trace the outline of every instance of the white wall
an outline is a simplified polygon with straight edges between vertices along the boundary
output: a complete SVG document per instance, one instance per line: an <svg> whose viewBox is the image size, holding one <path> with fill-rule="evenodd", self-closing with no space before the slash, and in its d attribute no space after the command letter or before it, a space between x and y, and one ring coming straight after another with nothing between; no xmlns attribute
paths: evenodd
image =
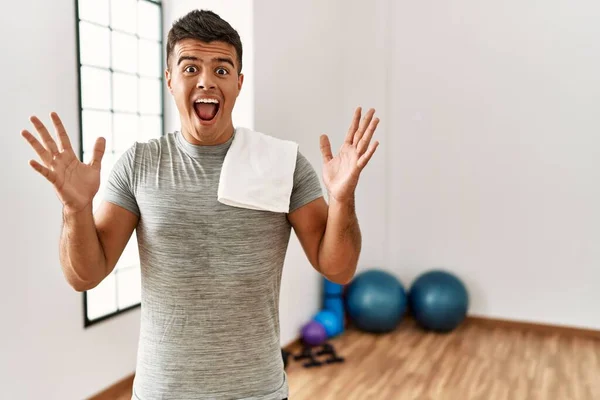
<svg viewBox="0 0 600 400"><path fill-rule="evenodd" d="M524 5L515 1L481 5L465 2L448 5L377 0L367 7L359 0L342 2L307 2L295 5L255 3L256 79L256 128L297 141L320 173L320 156L316 142L319 132L331 133L334 148L341 142L354 106L375 107L382 119L377 135L382 144L363 175L357 192L357 210L363 233L363 249L359 270L381 267L392 271L408 286L419 273L438 267L452 269L466 281L472 296L471 314L510 319L600 329L594 282L598 281L600 222L598 178L600 174L599 118L594 111L600 97L598 37L600 8L596 3ZM318 277L304 274L307 264L295 241L291 240L282 289L282 340L290 339L317 307L320 293Z"/></svg>
<svg viewBox="0 0 600 400"><path fill-rule="evenodd" d="M300 2L257 1L254 5L255 26L255 121L257 130L299 143L300 149L321 176L321 158L319 146L319 137L322 132L329 135L334 147L339 146L347 129L352 110L345 110L341 101L342 82L341 67L343 55L339 49L342 38L341 1L323 1L311 0ZM312 269L294 235L292 235L284 269L280 303L281 339L284 344L296 338L302 325L309 321L320 305L320 276Z"/></svg>
<svg viewBox="0 0 600 400"><path fill-rule="evenodd" d="M1 13L0 34L4 60L0 65L0 77L3 87L0 104L3 113L2 130L4 155L0 158L0 175L2 222L0 226L1 267L0 292L1 325L0 332L0 384L3 399L83 399L134 371L139 329L139 310L132 311L84 330L82 296L70 288L63 277L58 258L58 241L61 224L61 206L50 184L29 167L27 160L38 157L20 135L22 128L32 129L27 118L34 113L51 126L48 114L54 110L61 116L74 144L78 146L78 106L74 0L12 2L10 13Z"/></svg>
<svg viewBox="0 0 600 400"><path fill-rule="evenodd" d="M337 95L337 101L341 104L343 113L336 129L341 133L345 133L350 123L354 109L361 105L365 114L369 108L374 108L380 121L373 139L379 141L380 145L368 165L362 172L356 192L356 210L362 233L363 250L359 262L359 273L365 269L387 267L387 249L390 245L386 232L389 189L386 184L388 170L386 166L393 155L393 151L390 147L389 129L390 115L387 86L390 74L389 29L390 22L387 18L390 6L386 0L372 0L366 8L363 0L348 0L343 3L342 13L341 42L338 49L342 55L341 63L335 66L336 70L342 76L341 90ZM341 144L341 136L336 145Z"/></svg>
<svg viewBox="0 0 600 400"><path fill-rule="evenodd" d="M163 0L164 43L166 47L168 32L175 21L194 9L204 9L213 11L229 23L239 33L243 47L243 63L242 72L245 76L243 86L232 114L234 126L241 126L254 129L254 51L253 10L253 0ZM165 88L165 126L168 133L181 129L179 114L172 96Z"/></svg>
<svg viewBox="0 0 600 400"><path fill-rule="evenodd" d="M465 279L472 294L472 314L600 329L598 282L600 278L600 114L597 107L600 101L600 23L600 5L596 2L523 2L511 0L499 2L395 2L389 17L392 27L390 98L389 163L389 266L409 284L417 274L435 266L452 269Z"/></svg>

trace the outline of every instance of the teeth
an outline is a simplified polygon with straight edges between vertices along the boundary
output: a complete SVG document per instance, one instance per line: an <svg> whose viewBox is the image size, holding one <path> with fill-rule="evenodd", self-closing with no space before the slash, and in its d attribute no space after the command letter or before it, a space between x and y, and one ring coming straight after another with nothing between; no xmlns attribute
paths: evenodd
<svg viewBox="0 0 600 400"><path fill-rule="evenodd" d="M197 103L212 103L217 104L220 102L216 99L198 99L194 102Z"/></svg>

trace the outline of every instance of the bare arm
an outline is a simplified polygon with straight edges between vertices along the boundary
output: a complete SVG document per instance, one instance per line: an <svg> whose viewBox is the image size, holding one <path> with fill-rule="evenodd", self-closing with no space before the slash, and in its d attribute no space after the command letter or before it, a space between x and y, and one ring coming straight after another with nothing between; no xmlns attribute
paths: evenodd
<svg viewBox="0 0 600 400"><path fill-rule="evenodd" d="M90 290L95 287L107 276L111 273L128 242L138 222L138 217L130 211L108 202L103 202L94 216L91 209L91 205L78 212L63 211L63 226L60 241L60 259L64 275L71 286L78 291Z"/></svg>
<svg viewBox="0 0 600 400"><path fill-rule="evenodd" d="M113 269L122 253L138 222L138 217L129 211L104 201L94 217L92 211L93 198L99 190L101 162L105 149L105 138L98 138L95 144L91 161L86 164L78 160L62 122L56 113L51 113L51 118L56 131L57 144L44 125L36 116L30 118L42 142L27 130L21 132L22 136L27 140L39 157L41 163L35 160L30 160L30 166L52 184L63 205L63 225L60 238L59 256L64 275L71 286L78 291L88 290L98 285Z"/></svg>
<svg viewBox="0 0 600 400"><path fill-rule="evenodd" d="M328 210L328 215L326 227L319 249L319 263L326 276L333 282L344 284L348 283L355 274L362 244L361 232L355 210L354 201L343 203L338 202L334 199L331 199Z"/></svg>
<svg viewBox="0 0 600 400"><path fill-rule="evenodd" d="M354 203L349 204L336 202L333 198L328 206L322 197L290 213L288 218L310 262L315 269L330 281L341 284L346 284L351 280L355 273L361 249L361 234L357 218L354 209Z"/></svg>

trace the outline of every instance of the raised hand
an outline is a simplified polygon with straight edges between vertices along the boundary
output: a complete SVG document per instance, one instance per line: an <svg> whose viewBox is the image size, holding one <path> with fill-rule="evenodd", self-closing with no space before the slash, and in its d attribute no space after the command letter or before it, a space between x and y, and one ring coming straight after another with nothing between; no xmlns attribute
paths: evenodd
<svg viewBox="0 0 600 400"><path fill-rule="evenodd" d="M331 197L340 202L352 200L360 174L371 158L379 144L378 140L370 143L380 118L373 118L375 110L371 108L361 121L361 110L359 106L355 111L353 119L344 141L337 155L333 156L329 139L326 134L320 136L320 145L323 158L323 175L324 183Z"/></svg>
<svg viewBox="0 0 600 400"><path fill-rule="evenodd" d="M100 186L100 177L101 161L105 151L105 138L98 138L95 144L92 158L89 164L83 163L79 160L73 150L70 140L58 115L53 111L50 115L57 134L59 146L54 140L42 122L33 115L30 120L41 138L42 143L27 130L23 130L21 134L33 148L44 165L34 159L29 161L30 166L52 183L67 212L77 212L82 210L87 206L91 204Z"/></svg>

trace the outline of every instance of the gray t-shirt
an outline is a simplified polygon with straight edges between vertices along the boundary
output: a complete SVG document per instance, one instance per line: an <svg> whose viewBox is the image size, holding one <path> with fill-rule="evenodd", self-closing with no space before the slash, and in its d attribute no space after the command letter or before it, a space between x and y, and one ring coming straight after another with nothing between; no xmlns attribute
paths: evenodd
<svg viewBox="0 0 600 400"><path fill-rule="evenodd" d="M280 400L288 396L288 385L281 354L279 315L279 298L282 269L292 227L285 214L226 206L217 201L217 192L222 164L233 137L226 143L214 146L195 146L186 141L179 131L145 143L136 143L119 159L110 175L105 194L106 200L129 210L140 217L137 234L141 266L141 323L133 399L149 400L168 399L227 399ZM291 199L290 212L322 196L322 190L316 173L305 157L298 153Z"/></svg>

